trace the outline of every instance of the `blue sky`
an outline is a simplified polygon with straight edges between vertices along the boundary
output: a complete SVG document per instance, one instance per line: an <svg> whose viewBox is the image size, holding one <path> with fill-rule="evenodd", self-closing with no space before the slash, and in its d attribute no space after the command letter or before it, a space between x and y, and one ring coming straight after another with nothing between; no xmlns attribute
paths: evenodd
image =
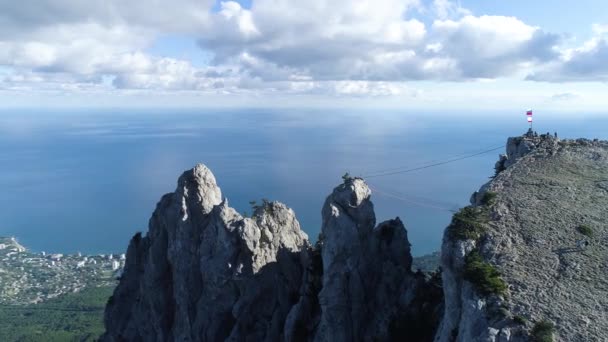
<svg viewBox="0 0 608 342"><path fill-rule="evenodd" d="M26 1L0 3L0 106L219 106L238 107L261 106L311 106L485 109L495 107L507 108L536 107L571 110L578 109L601 111L608 103L604 96L608 76L608 3L588 0L577 1L469 0L454 1L446 0L250 0L246 1L176 0L171 2L102 0L40 0L32 7Z"/></svg>

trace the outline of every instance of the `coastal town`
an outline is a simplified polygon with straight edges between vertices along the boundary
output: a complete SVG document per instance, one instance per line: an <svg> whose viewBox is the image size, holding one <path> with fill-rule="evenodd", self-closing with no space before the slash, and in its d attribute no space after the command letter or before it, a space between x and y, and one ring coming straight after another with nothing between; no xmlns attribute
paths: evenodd
<svg viewBox="0 0 608 342"><path fill-rule="evenodd" d="M114 286L121 274L125 263L125 254L118 254L84 255L80 253L74 254L54 254L43 252L32 252L20 244L12 237L0 237L0 305L23 305L40 303L65 294L77 292L89 287Z"/></svg>

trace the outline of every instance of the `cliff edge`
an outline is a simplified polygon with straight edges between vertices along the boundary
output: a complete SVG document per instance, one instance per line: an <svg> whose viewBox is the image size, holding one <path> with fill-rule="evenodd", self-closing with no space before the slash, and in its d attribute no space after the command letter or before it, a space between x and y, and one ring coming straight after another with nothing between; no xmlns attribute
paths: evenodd
<svg viewBox="0 0 608 342"><path fill-rule="evenodd" d="M541 135L530 132L521 137L509 138L506 153L496 165L497 176L472 196L472 205L455 214L451 224L445 231L442 248L443 281L445 297L445 313L435 341L525 341L551 337L556 341L606 341L608 329L608 236L606 210L608 206L608 142L584 140L560 140L549 134Z"/></svg>

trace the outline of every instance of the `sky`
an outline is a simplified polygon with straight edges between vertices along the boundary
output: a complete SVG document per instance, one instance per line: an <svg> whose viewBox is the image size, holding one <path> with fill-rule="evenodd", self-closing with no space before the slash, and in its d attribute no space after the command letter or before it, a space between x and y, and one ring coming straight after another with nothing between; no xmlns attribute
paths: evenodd
<svg viewBox="0 0 608 342"><path fill-rule="evenodd" d="M566 1L482 0L261 0L231 1L195 0L26 0L18 1L0 0L0 107L292 107L386 107L443 110L472 110L530 108L603 112L608 102L608 2L593 0Z"/></svg>

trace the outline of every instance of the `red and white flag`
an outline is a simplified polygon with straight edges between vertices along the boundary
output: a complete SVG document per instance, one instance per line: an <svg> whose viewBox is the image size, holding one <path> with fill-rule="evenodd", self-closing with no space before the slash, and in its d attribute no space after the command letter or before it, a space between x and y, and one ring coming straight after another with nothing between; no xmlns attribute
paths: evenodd
<svg viewBox="0 0 608 342"><path fill-rule="evenodd" d="M530 109L528 110L527 110L526 114L528 117L532 117L533 113L534 112Z"/></svg>
<svg viewBox="0 0 608 342"><path fill-rule="evenodd" d="M527 119L528 122L531 123L532 123L532 116L528 116Z"/></svg>

